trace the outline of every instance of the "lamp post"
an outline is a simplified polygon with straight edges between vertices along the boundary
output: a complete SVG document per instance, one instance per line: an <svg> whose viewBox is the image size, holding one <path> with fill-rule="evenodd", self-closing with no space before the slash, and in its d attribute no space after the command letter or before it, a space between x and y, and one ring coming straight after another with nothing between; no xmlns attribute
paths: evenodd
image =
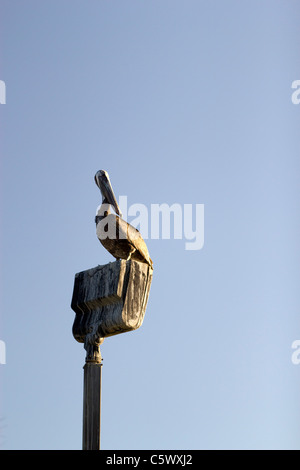
<svg viewBox="0 0 300 470"><path fill-rule="evenodd" d="M106 337L134 330L141 326L144 318L152 279L153 270L147 264L132 260L119 260L112 263L96 267L76 274L71 307L76 313L73 325L73 336L78 342L83 343L86 351L86 359L84 367L83 421L83 435L82 446L83 450L100 450L101 398L101 383L102 361L100 346Z"/></svg>
<svg viewBox="0 0 300 470"><path fill-rule="evenodd" d="M83 450L99 450L100 448L101 409L101 384L102 362L94 362L86 361L84 368L84 385L83 408L83 424L82 447Z"/></svg>

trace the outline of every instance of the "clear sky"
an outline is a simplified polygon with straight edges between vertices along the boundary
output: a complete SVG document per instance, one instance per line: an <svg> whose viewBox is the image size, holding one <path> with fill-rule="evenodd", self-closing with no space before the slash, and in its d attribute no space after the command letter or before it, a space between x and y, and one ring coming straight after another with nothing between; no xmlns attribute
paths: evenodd
<svg viewBox="0 0 300 470"><path fill-rule="evenodd" d="M292 343L300 338L299 311L300 254L299 141L300 105L292 104L292 82L300 79L300 8L298 0L207 1L193 0L44 0L0 0L0 79L6 84L6 104L0 104L1 164L1 300L0 340L6 345L6 364L0 364L1 393L0 410L1 446L5 449L81 449L84 348L72 338L73 312L70 307L75 273L115 260L96 239L94 217L101 196L92 178L98 169L108 170L116 196L127 196L128 205L139 203L150 209L151 204L205 204L205 241L202 250L186 250L185 240L148 239L147 244L154 263L154 276L144 323L140 330L106 339L101 348L104 359L102 397L102 449L300 449L300 366L292 363Z"/></svg>

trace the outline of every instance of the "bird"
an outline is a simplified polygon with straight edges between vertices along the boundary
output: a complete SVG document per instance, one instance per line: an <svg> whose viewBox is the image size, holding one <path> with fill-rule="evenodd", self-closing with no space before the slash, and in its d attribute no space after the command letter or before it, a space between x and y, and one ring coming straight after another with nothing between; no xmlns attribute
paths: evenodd
<svg viewBox="0 0 300 470"><path fill-rule="evenodd" d="M140 233L137 229L124 220L114 194L108 173L104 170L99 170L95 175L94 180L101 192L102 198L102 204L98 210L95 218L96 228L96 233L99 240L105 249L117 259L134 260L139 262L148 264L153 270L153 262L149 254L147 246ZM117 214L111 214L111 206L116 213Z"/></svg>

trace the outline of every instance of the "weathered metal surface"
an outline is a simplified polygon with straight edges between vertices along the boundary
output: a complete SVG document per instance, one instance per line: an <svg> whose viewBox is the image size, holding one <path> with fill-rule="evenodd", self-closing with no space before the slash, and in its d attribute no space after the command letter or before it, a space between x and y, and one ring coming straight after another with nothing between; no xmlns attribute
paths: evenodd
<svg viewBox="0 0 300 470"><path fill-rule="evenodd" d="M119 260L112 263L96 267L76 274L72 301L71 306L76 314L73 326L73 335L78 342L85 343L85 347L91 356L97 352L92 350L93 345L97 348L104 338L110 336L134 330L140 327L144 319L151 283L153 270L146 264L131 260Z"/></svg>
<svg viewBox="0 0 300 470"><path fill-rule="evenodd" d="M100 418L101 412L101 381L102 363L91 363L87 362L84 367L84 386L83 409L83 424L82 447L83 450L100 450L100 430L101 422Z"/></svg>

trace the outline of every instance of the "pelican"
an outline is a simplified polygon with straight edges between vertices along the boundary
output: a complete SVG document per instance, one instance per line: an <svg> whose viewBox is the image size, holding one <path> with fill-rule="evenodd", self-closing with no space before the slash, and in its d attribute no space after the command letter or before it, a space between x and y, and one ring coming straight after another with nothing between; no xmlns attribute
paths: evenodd
<svg viewBox="0 0 300 470"><path fill-rule="evenodd" d="M96 184L100 190L102 195L102 204L95 217L96 227L96 233L99 240L106 250L110 252L116 259L123 259L128 260L132 259L147 264L153 269L153 263L150 257L146 244L138 230L122 219L122 215L114 194L110 181L108 173L104 170L98 170L94 178ZM111 213L112 206L117 215Z"/></svg>

